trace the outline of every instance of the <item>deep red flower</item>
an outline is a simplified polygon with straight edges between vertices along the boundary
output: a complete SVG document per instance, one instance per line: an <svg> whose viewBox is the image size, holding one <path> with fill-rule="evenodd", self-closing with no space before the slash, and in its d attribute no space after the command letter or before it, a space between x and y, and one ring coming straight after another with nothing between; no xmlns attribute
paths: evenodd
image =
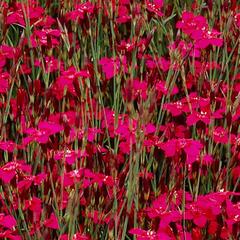
<svg viewBox="0 0 240 240"><path fill-rule="evenodd" d="M76 21L80 19L82 19L81 20L85 18L86 14L93 14L95 6L94 4L88 1L89 2L78 4L75 5L74 10L66 13L66 18L68 21L71 20Z"/></svg>
<svg viewBox="0 0 240 240"><path fill-rule="evenodd" d="M90 238L84 234L79 233L75 233L73 236L72 240L90 240Z"/></svg>
<svg viewBox="0 0 240 240"><path fill-rule="evenodd" d="M51 56L52 57L46 56L44 59L44 61L40 61L39 59L36 59L34 63L34 66L42 68L43 71L47 73L52 73L50 72L58 71L60 69L62 72L63 68L63 62Z"/></svg>
<svg viewBox="0 0 240 240"><path fill-rule="evenodd" d="M78 151L72 150L67 149L66 151L62 150L64 151L56 151L56 153L54 155L54 159L57 160L64 160L70 165L74 164L76 161L76 159L78 159L82 157L86 157L87 155L88 154L82 151Z"/></svg>
<svg viewBox="0 0 240 240"><path fill-rule="evenodd" d="M58 29L44 29L40 30L35 30L33 33L30 38L32 47L36 48L37 47L40 45L41 46L47 46L53 48L51 47L55 47L59 45L59 38L61 35L61 31ZM50 43L50 46L49 45Z"/></svg>
<svg viewBox="0 0 240 240"><path fill-rule="evenodd" d="M193 111L192 113L187 116L187 118L186 122L188 126L191 126L195 124L199 121L201 121L205 123L207 125L209 124L211 119L211 115L209 110L204 110L197 112L198 111Z"/></svg>
<svg viewBox="0 0 240 240"><path fill-rule="evenodd" d="M0 149L1 149L8 152L13 152L15 148L16 150L17 148L17 144L12 141L8 140L10 141L0 141Z"/></svg>
<svg viewBox="0 0 240 240"><path fill-rule="evenodd" d="M198 159L196 158L198 157L203 146L202 145L200 142L201 141L190 139L172 139L162 144L161 147L164 150L166 157L173 157L183 149L186 154L187 157L186 162L187 164L191 164Z"/></svg>
<svg viewBox="0 0 240 240"><path fill-rule="evenodd" d="M164 109L169 111L174 117L180 115L185 112L186 113L190 111L188 104L186 104L181 101L176 101L178 102L165 103L163 107Z"/></svg>
<svg viewBox="0 0 240 240"><path fill-rule="evenodd" d="M8 72L5 72L1 73L0 71L0 94L2 93L6 93L8 91L9 87L9 80L10 76Z"/></svg>
<svg viewBox="0 0 240 240"><path fill-rule="evenodd" d="M10 215L6 215L1 213L0 216L0 226L2 226L6 228L11 229L16 226L17 223L14 217Z"/></svg>
<svg viewBox="0 0 240 240"><path fill-rule="evenodd" d="M24 172L29 174L30 172L31 174L31 166L28 165L23 162L25 161L12 161L7 163L3 166L0 169L0 177L3 181L5 183L10 183L11 180L16 176L17 172L23 171Z"/></svg>
<svg viewBox="0 0 240 240"><path fill-rule="evenodd" d="M28 134L28 136L24 138L23 139L23 144L24 146L28 144L33 141L35 141L39 143L47 143L49 139L49 136L53 135L62 131L63 129L64 128L60 125L56 123L43 121L40 121L38 125L38 129L32 128L25 129L24 133Z"/></svg>
<svg viewBox="0 0 240 240"><path fill-rule="evenodd" d="M25 27L26 25L24 15L24 11L26 15L30 22L30 25L32 25L42 18L44 13L44 9L41 7L30 6L30 7L25 4L18 2L16 3L15 4L15 9L10 9L13 11L9 11L7 16L6 23L9 24L16 24L22 26L20 27Z"/></svg>
<svg viewBox="0 0 240 240"><path fill-rule="evenodd" d="M203 49L211 45L215 46L219 46L219 47L223 45L223 39L218 36L222 34L220 33L214 29L210 30L207 21L204 17L200 15L196 16L191 12L184 12L182 15L182 20L177 22L176 28L182 29L183 32L188 35L194 40L196 48Z"/></svg>
<svg viewBox="0 0 240 240"><path fill-rule="evenodd" d="M224 144L228 143L228 139L229 139L228 135L228 131L222 127L218 126L220 127L215 127L213 131L213 139L215 142Z"/></svg>
<svg viewBox="0 0 240 240"><path fill-rule="evenodd" d="M104 57L100 59L99 63L102 67L102 69L105 75L107 80L109 80L115 76L116 74L120 72L121 68L121 66L123 67L123 71L126 72L127 72L127 67L126 65L127 61L125 56L121 58L116 58L116 59Z"/></svg>
<svg viewBox="0 0 240 240"><path fill-rule="evenodd" d="M129 233L133 235L137 235L137 240L160 240L160 237L158 237L156 232L154 231L148 230L148 231L137 228L136 228L129 230Z"/></svg>
<svg viewBox="0 0 240 240"><path fill-rule="evenodd" d="M126 23L130 21L131 21L131 16L129 12L129 9L124 5L120 5L118 8L118 16L116 20L117 23Z"/></svg>
<svg viewBox="0 0 240 240"><path fill-rule="evenodd" d="M163 6L163 0L155 0L151 1L147 0L146 2L146 6L148 11L153 13L157 15L158 17L162 17L163 15L162 11L161 13L161 9Z"/></svg>
<svg viewBox="0 0 240 240"><path fill-rule="evenodd" d="M44 226L48 228L54 229L58 229L60 228L57 217L55 217L57 216L53 213L52 212L50 218L45 220L44 222Z"/></svg>

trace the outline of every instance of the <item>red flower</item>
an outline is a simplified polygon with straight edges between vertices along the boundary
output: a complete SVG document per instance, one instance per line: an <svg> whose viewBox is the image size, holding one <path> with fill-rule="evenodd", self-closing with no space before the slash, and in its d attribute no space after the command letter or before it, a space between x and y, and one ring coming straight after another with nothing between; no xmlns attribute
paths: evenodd
<svg viewBox="0 0 240 240"><path fill-rule="evenodd" d="M73 236L72 240L89 240L91 239L87 236L83 234L79 233L75 233Z"/></svg>
<svg viewBox="0 0 240 240"><path fill-rule="evenodd" d="M80 4L76 4L73 11L67 12L66 17L67 21L71 20L76 21L79 19L84 19L87 13L88 14L93 14L95 6L95 5L88 1L88 2Z"/></svg>
<svg viewBox="0 0 240 240"><path fill-rule="evenodd" d="M160 240L160 238L158 237L156 232L154 231L149 230L147 231L141 229L135 228L130 230L129 229L129 233L133 235L137 235L137 240Z"/></svg>
<svg viewBox="0 0 240 240"><path fill-rule="evenodd" d="M3 141L1 142L0 143L0 149L5 150L3 151L13 152L15 148L16 149L17 148L17 144L11 141Z"/></svg>
<svg viewBox="0 0 240 240"><path fill-rule="evenodd" d="M42 200L36 197L34 197L30 200L27 200L25 204L25 207L30 209L32 212L37 213L41 213L42 209L41 205L42 201Z"/></svg>
<svg viewBox="0 0 240 240"><path fill-rule="evenodd" d="M19 2L17 3L15 3L15 9L12 10L8 15L6 21L7 24L17 24L21 26L21 27L25 27L26 26L24 16L24 12L28 15L26 16L30 21L30 25L32 25L40 19L42 18L44 11L44 9L40 7L33 7L35 6L28 7L24 4Z"/></svg>
<svg viewBox="0 0 240 240"><path fill-rule="evenodd" d="M189 108L189 106L181 101L176 101L178 102L169 103L165 103L163 107L164 109L169 111L174 117L180 115L185 112L185 113L190 111Z"/></svg>
<svg viewBox="0 0 240 240"><path fill-rule="evenodd" d="M213 133L213 139L216 143L220 143L224 144L228 143L228 134L227 130L222 127L215 127Z"/></svg>
<svg viewBox="0 0 240 240"><path fill-rule="evenodd" d="M60 125L56 123L51 122L41 121L38 125L38 129L30 128L25 130L25 133L29 135L30 136L23 138L23 144L24 146L28 144L33 141L35 141L39 143L47 143L50 136L60 132L63 130L63 127Z"/></svg>
<svg viewBox="0 0 240 240"><path fill-rule="evenodd" d="M86 157L88 155L85 152L72 150L67 149L66 151L57 151L54 156L55 161L56 160L60 160L62 159L66 160L66 162L70 165L74 164L77 161L75 160L82 157Z"/></svg>
<svg viewBox="0 0 240 240"><path fill-rule="evenodd" d="M164 16L163 15L162 11L161 13L161 9L163 6L163 0L155 0L151 1L147 1L146 3L146 6L148 11L153 13L160 17Z"/></svg>
<svg viewBox="0 0 240 240"><path fill-rule="evenodd" d="M199 121L201 121L205 123L207 126L210 122L210 119L211 115L209 111L207 110L203 110L199 112L195 111L192 112L192 113L187 116L187 120L186 122L188 126L191 126L195 124Z"/></svg>
<svg viewBox="0 0 240 240"><path fill-rule="evenodd" d="M5 72L1 73L0 74L0 94L2 93L6 93L8 91L9 85L9 80L10 76L9 73Z"/></svg>
<svg viewBox="0 0 240 240"><path fill-rule="evenodd" d="M51 56L52 57L47 56L45 57L43 62L38 59L35 60L34 65L34 66L39 67L41 67L42 68L44 72L49 73L60 70L63 70L63 62Z"/></svg>
<svg viewBox="0 0 240 240"><path fill-rule="evenodd" d="M177 23L176 27L182 29L183 32L188 35L194 40L195 40L195 47L198 48L203 49L207 47L210 45L217 46L221 47L223 43L223 39L218 36L222 33L220 33L214 29L210 30L206 20L203 16L196 16L191 12L184 12L182 15L182 20L178 22Z"/></svg>
<svg viewBox="0 0 240 240"><path fill-rule="evenodd" d="M107 80L109 80L115 76L120 70L122 65L125 73L127 70L126 64L127 62L125 55L122 59L118 58L115 59L111 58L104 57L100 59L99 63L102 67L102 69L105 74Z"/></svg>
<svg viewBox="0 0 240 240"><path fill-rule="evenodd" d="M5 183L10 183L10 182L16 175L18 171L22 171L28 173L32 172L31 171L31 167L23 162L24 161L19 161L15 162L15 161L13 162L9 162L0 168L0 177L3 181Z"/></svg>
<svg viewBox="0 0 240 240"><path fill-rule="evenodd" d="M161 145L161 148L164 150L166 157L173 157L183 149L187 156L186 162L187 164L191 164L198 159L196 158L198 157L203 146L202 145L199 140L187 139L182 138L184 139L173 139L166 142Z"/></svg>
<svg viewBox="0 0 240 240"><path fill-rule="evenodd" d="M207 29L208 27L208 25L206 19L202 16L193 16L195 15L191 12L188 12L186 11L182 13L182 20L177 22L177 23L176 27L180 29L186 34L191 36L194 32L203 29Z"/></svg>
<svg viewBox="0 0 240 240"><path fill-rule="evenodd" d="M75 95L75 97L78 93L75 88L74 83L75 81L78 85L78 79L79 81L80 77L84 79L90 77L90 75L89 71L85 70L82 70L78 71L73 67L71 67L66 70L61 72L61 75L57 78L55 82L50 89L49 92L54 94L58 100L61 100L62 99L64 95L64 91L66 90L73 95ZM74 113L75 115L77 114L75 113Z"/></svg>
<svg viewBox="0 0 240 240"><path fill-rule="evenodd" d="M48 228L54 229L58 229L60 228L59 225L58 220L55 214L53 212L48 220L47 218L44 222L44 226Z"/></svg>
<svg viewBox="0 0 240 240"><path fill-rule="evenodd" d="M127 7L123 5L120 5L118 8L118 16L116 20L117 23L125 23L131 21L131 17L129 13L129 11Z"/></svg>
<svg viewBox="0 0 240 240"><path fill-rule="evenodd" d="M5 215L1 213L0 216L0 225L6 228L9 228L10 229L16 226L17 223L14 217L10 215Z"/></svg>
<svg viewBox="0 0 240 240"><path fill-rule="evenodd" d="M147 98L147 92L148 86L147 82L143 81L141 82L137 79L136 78L133 82L133 86L134 96L136 99L139 95L140 99L146 100Z"/></svg>
<svg viewBox="0 0 240 240"><path fill-rule="evenodd" d="M71 186L78 182L83 178L83 174L85 169L81 168L82 169L77 169L63 174L65 175L61 176L59 181L62 182L63 180L63 183L64 187ZM90 180L89 183L88 185L90 185Z"/></svg>
<svg viewBox="0 0 240 240"><path fill-rule="evenodd" d="M36 48L37 47L40 45L42 46L55 47L59 45L59 41L58 39L61 35L61 31L58 29L45 29L41 30L35 30L31 36L30 39L31 39L31 43L32 47Z"/></svg>

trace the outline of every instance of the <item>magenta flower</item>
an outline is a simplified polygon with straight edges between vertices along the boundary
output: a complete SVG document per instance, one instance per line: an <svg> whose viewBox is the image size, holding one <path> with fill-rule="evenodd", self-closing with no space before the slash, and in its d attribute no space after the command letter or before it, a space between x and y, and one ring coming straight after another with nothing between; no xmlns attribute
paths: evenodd
<svg viewBox="0 0 240 240"><path fill-rule="evenodd" d="M13 162L9 162L5 164L5 165L0 168L0 177L4 183L10 183L11 180L15 177L17 173L21 171L29 174L30 172L31 174L31 166L28 165L23 162L25 161L15 161Z"/></svg>
<svg viewBox="0 0 240 240"><path fill-rule="evenodd" d="M40 173L34 176L33 175L33 179L34 185L40 185L42 182L46 180L47 176L47 174L43 172L44 173Z"/></svg>
<svg viewBox="0 0 240 240"><path fill-rule="evenodd" d="M30 21L30 25L32 25L42 18L44 13L44 9L41 7L33 7L35 6L27 7L26 5L19 2L15 4L15 9L11 9L13 10L8 14L6 21L7 24L17 24L21 26L21 27L25 27L26 25L24 17L24 13L23 11L25 11L27 15L27 17ZM24 7L24 10L23 9Z"/></svg>
<svg viewBox="0 0 240 240"><path fill-rule="evenodd" d="M84 234L79 233L75 233L73 236L72 240L90 240L90 238Z"/></svg>
<svg viewBox="0 0 240 240"><path fill-rule="evenodd" d="M32 47L36 47L35 48L40 45L42 46L55 47L59 45L59 38L61 35L61 31L57 29L44 29L42 30L36 30L34 31L32 36L30 37L31 41Z"/></svg>
<svg viewBox="0 0 240 240"><path fill-rule="evenodd" d="M240 28L240 13L236 13L238 14L235 14L234 19L235 22L238 28Z"/></svg>
<svg viewBox="0 0 240 240"><path fill-rule="evenodd" d="M74 185L75 183L80 182L81 179L83 179L84 170L86 170L82 168L80 169L76 169L67 173L64 173L64 175L60 177L59 181L62 182L63 180L63 186L66 187ZM89 182L90 183L86 186L91 185L90 180Z"/></svg>
<svg viewBox="0 0 240 240"><path fill-rule="evenodd" d="M170 231L167 230L169 229L159 228L157 232L156 232L152 230L147 230L147 231L142 229L136 228L132 228L134 229L130 229L129 232L130 234L135 235L137 236L137 240L169 240L173 239L173 236Z"/></svg>
<svg viewBox="0 0 240 240"><path fill-rule="evenodd" d="M180 115L185 112L186 113L190 111L189 108L189 106L181 101L176 101L178 102L169 103L165 103L163 108L166 110L167 110L175 117L179 115Z"/></svg>
<svg viewBox="0 0 240 240"><path fill-rule="evenodd" d="M196 16L191 12L184 12L182 15L182 20L177 22L176 28L182 29L183 32L188 35L194 40L196 48L203 49L209 46L210 45L219 47L223 45L223 39L218 36L222 34L220 33L214 29L210 30L206 20L203 16Z"/></svg>
<svg viewBox="0 0 240 240"><path fill-rule="evenodd" d="M157 58L159 57L155 57L153 60L152 56L147 55L145 56L146 58L146 66L150 69L155 69L159 68L164 71L162 72L167 72L170 68L170 61L163 57Z"/></svg>
<svg viewBox="0 0 240 240"><path fill-rule="evenodd" d="M95 6L91 2L87 1L89 2L78 4L76 4L73 11L68 12L66 15L66 18L69 22L69 20L76 21L80 19L81 20L85 18L86 14L93 14Z"/></svg>
<svg viewBox="0 0 240 240"><path fill-rule="evenodd" d="M38 59L35 60L34 64L37 68L38 67L42 68L44 72L51 73L55 71L62 70L63 70L63 62L51 56L51 57L46 56L43 62L43 63Z"/></svg>
<svg viewBox="0 0 240 240"><path fill-rule="evenodd" d="M133 235L137 235L137 240L160 240L160 238L158 237L156 232L154 231L148 230L148 231L136 228L129 230L129 233Z"/></svg>
<svg viewBox="0 0 240 240"><path fill-rule="evenodd" d="M22 240L22 237L19 235L14 235L14 234L11 230L7 230L3 232L0 232L0 238L5 238L13 240Z"/></svg>
<svg viewBox="0 0 240 240"><path fill-rule="evenodd" d="M147 92L148 86L147 82L143 81L141 83L138 79L134 79L136 80L133 80L133 87L132 85L133 89L134 93L133 93L135 98L139 97L138 96L144 100L148 99L147 98Z"/></svg>
<svg viewBox="0 0 240 240"><path fill-rule="evenodd" d="M97 134L101 134L104 132L100 129L94 128L88 128L87 130L87 134L88 134L87 138L89 142L93 142L95 139L97 135Z"/></svg>
<svg viewBox="0 0 240 240"><path fill-rule="evenodd" d="M115 59L111 58L104 57L100 59L99 63L102 67L102 69L105 75L107 80L109 80L115 76L116 74L120 72L121 68L121 66L123 67L123 71L126 72L127 72L127 65L126 67L127 60L125 56L122 59L118 58Z"/></svg>
<svg viewBox="0 0 240 240"><path fill-rule="evenodd" d="M174 85L171 92L170 91L170 89L168 89L165 82L164 81L160 81L158 82L157 82L155 87L156 87L157 94L157 98L160 99L161 99L163 95L167 96L170 93L170 96L175 95L179 92L179 91L176 85Z"/></svg>
<svg viewBox="0 0 240 240"><path fill-rule="evenodd" d="M216 143L220 143L224 144L228 143L228 139L229 139L228 135L228 131L222 127L218 126L220 127L215 127L213 131L213 139Z"/></svg>
<svg viewBox="0 0 240 240"><path fill-rule="evenodd" d="M19 181L18 180L17 187L19 191L19 192L23 192L21 191L29 189L32 184L34 177L32 176L24 176L24 179Z"/></svg>
<svg viewBox="0 0 240 240"><path fill-rule="evenodd" d="M0 141L0 149L1 149L8 152L13 152L15 148L16 149L17 148L17 144L12 141L8 140L10 141Z"/></svg>
<svg viewBox="0 0 240 240"><path fill-rule="evenodd" d="M176 51L181 54L182 59L183 58L189 55L190 56L195 58L199 58L201 55L201 53L199 49L195 47L192 43L188 43L182 40L178 41L180 42L175 42L169 45L168 48L171 52L175 52Z"/></svg>
<svg viewBox="0 0 240 240"><path fill-rule="evenodd" d="M71 165L75 163L77 159L88 156L86 152L80 151L71 150L67 149L66 151L62 150L64 151L56 151L56 153L54 155L54 159L57 160L64 160L68 163L67 164Z"/></svg>
<svg viewBox="0 0 240 240"><path fill-rule="evenodd" d="M211 30L205 31L195 31L192 35L192 37L195 41L195 47L200 49L204 49L210 45L215 46L221 47L223 44L223 39L219 37L221 34L221 33L213 29L210 31Z"/></svg>
<svg viewBox="0 0 240 240"><path fill-rule="evenodd" d="M59 225L58 220L55 214L53 213L52 212L50 218L45 220L44 222L44 226L48 228L54 229L58 229L60 228Z"/></svg>
<svg viewBox="0 0 240 240"><path fill-rule="evenodd" d="M210 155L207 154L203 156L202 163L204 165L209 165L213 163L214 161L213 157Z"/></svg>
<svg viewBox="0 0 240 240"><path fill-rule="evenodd" d="M210 122L210 119L211 115L209 111L210 110L203 110L199 112L195 111L192 112L192 113L187 116L187 120L186 122L188 126L191 126L195 124L199 121L201 121L205 123L207 126Z"/></svg>
<svg viewBox="0 0 240 240"><path fill-rule="evenodd" d="M25 208L30 209L32 212L40 214L42 210L42 200L40 198L34 197L30 200L27 200L25 203Z"/></svg>
<svg viewBox="0 0 240 240"><path fill-rule="evenodd" d="M9 73L5 72L1 73L0 71L0 94L2 93L6 93L8 91L9 87L9 80L10 76Z"/></svg>
<svg viewBox="0 0 240 240"><path fill-rule="evenodd" d="M108 176L100 173L94 173L89 170L88 170L84 172L84 176L91 179L92 183L97 183L100 187L104 184L111 187L115 185L115 181L112 176Z"/></svg>
<svg viewBox="0 0 240 240"><path fill-rule="evenodd" d="M203 146L202 145L200 142L201 141L190 139L186 139L182 138L184 139L172 139L162 144L161 147L164 150L166 157L172 157L179 153L183 149L186 154L187 157L186 162L187 164L191 164L196 161L197 161L197 157L198 157Z"/></svg>
<svg viewBox="0 0 240 240"><path fill-rule="evenodd" d="M130 16L128 8L124 5L120 5L118 8L118 15L117 20L116 18L117 23L126 23L130 21L131 21L131 16Z"/></svg>
<svg viewBox="0 0 240 240"><path fill-rule="evenodd" d="M202 16L193 16L195 15L191 12L188 12L186 11L182 13L182 20L177 22L177 23L176 27L180 29L186 34L191 36L195 31L203 30L208 28L208 25L206 19Z"/></svg>
<svg viewBox="0 0 240 240"><path fill-rule="evenodd" d="M5 215L1 213L0 214L0 226L2 226L6 228L11 229L16 226L17 223L14 217L10 215Z"/></svg>
<svg viewBox="0 0 240 240"><path fill-rule="evenodd" d="M64 90L66 90L70 93L75 96L81 93L76 92L76 89L74 85L74 81L76 81L77 84L79 82L77 81L81 78L85 79L90 77L90 75L89 71L85 70L82 70L78 71L73 67L71 67L66 70L62 71L60 76L57 78L55 82L52 86L49 91L49 93L53 92L53 93L59 101L60 100L63 98L64 94Z"/></svg>
<svg viewBox="0 0 240 240"><path fill-rule="evenodd" d="M33 141L35 141L39 143L47 143L49 139L50 136L60 132L63 130L63 127L60 125L56 123L51 122L41 121L38 125L38 129L33 128L29 128L24 131L24 133L28 134L28 136L24 138L23 139L23 144L24 146L28 144Z"/></svg>
<svg viewBox="0 0 240 240"><path fill-rule="evenodd" d="M155 14L159 17L162 17L163 15L162 11L161 13L161 9L163 6L163 0L155 0L151 1L147 0L146 2L146 6L148 11Z"/></svg>

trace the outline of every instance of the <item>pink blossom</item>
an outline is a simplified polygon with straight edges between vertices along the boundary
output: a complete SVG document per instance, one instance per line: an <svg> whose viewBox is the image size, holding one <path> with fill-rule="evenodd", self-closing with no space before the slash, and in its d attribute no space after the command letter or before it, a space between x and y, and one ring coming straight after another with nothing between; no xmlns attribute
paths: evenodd
<svg viewBox="0 0 240 240"><path fill-rule="evenodd" d="M84 19L85 15L88 14L93 14L94 8L95 8L94 4L93 4L90 2L85 2L87 3L76 4L73 11L71 11L66 14L66 18L67 20L71 20L75 21L79 19Z"/></svg>
<svg viewBox="0 0 240 240"><path fill-rule="evenodd" d="M1 141L0 144L0 149L5 150L3 151L13 152L15 148L16 149L17 148L17 144L12 141L8 140L10 141Z"/></svg>
<svg viewBox="0 0 240 240"><path fill-rule="evenodd" d="M44 226L48 228L54 229L58 229L60 228L57 217L56 216L53 212L48 220L47 218L44 222Z"/></svg>
<svg viewBox="0 0 240 240"><path fill-rule="evenodd" d="M10 76L9 73L5 72L1 73L0 71L0 94L2 93L6 93L8 91L9 85L9 80Z"/></svg>
<svg viewBox="0 0 240 240"><path fill-rule="evenodd" d="M197 160L197 155L198 157L203 146L202 145L199 141L191 139L186 139L182 138L184 139L173 139L166 142L161 145L161 147L164 151L166 156L168 157L172 157L179 153L181 149L183 149L187 156L186 162L187 164L191 164L195 161Z"/></svg>
<svg viewBox="0 0 240 240"><path fill-rule="evenodd" d="M0 177L3 181L5 183L10 183L11 180L16 176L17 172L18 171L22 171L28 173L32 172L31 171L31 167L23 162L24 161L16 161L12 162L9 162L5 164L5 165L0 168Z"/></svg>
<svg viewBox="0 0 240 240"><path fill-rule="evenodd" d="M33 128L29 128L25 130L25 133L29 135L23 139L23 144L24 146L28 144L33 141L35 141L39 143L47 143L50 136L60 132L64 129L63 128L61 125L51 122L41 121L38 125L38 129Z"/></svg>
<svg viewBox="0 0 240 240"><path fill-rule="evenodd" d="M10 215L5 215L1 213L0 216L0 225L6 228L9 228L10 229L16 226L17 223L14 217Z"/></svg>
<svg viewBox="0 0 240 240"><path fill-rule="evenodd" d="M116 59L104 57L100 59L99 63L102 67L102 69L105 74L107 80L109 80L115 76L121 70L121 66L123 66L123 71L126 72L127 70L126 64L127 62L125 55L122 59L120 58L116 58Z"/></svg>

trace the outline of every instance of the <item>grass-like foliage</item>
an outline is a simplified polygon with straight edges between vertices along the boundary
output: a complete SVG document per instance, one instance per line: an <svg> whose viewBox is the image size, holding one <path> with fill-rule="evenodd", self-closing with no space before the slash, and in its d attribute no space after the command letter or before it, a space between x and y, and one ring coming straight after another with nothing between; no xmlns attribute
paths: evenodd
<svg viewBox="0 0 240 240"><path fill-rule="evenodd" d="M62 240L202 240L237 240L240 236L240 37L240 1L210 0L52 0L1 0L0 5L0 239L33 240L57 239Z"/></svg>

